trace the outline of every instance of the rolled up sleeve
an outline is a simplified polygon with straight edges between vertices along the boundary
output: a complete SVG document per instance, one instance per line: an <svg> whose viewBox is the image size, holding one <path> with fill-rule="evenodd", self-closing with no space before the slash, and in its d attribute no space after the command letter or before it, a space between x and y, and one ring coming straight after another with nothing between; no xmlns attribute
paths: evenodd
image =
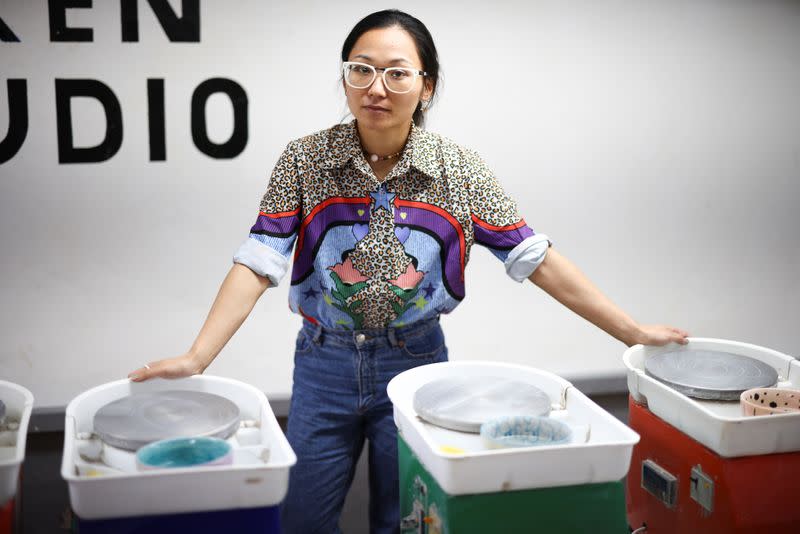
<svg viewBox="0 0 800 534"><path fill-rule="evenodd" d="M266 191L261 201L259 212L255 224L251 227L249 235L233 256L233 262L245 265L257 274L267 277L273 285L278 285L289 269L289 260L297 235L301 217L301 197L300 182L294 144L290 143L279 159L273 171Z"/></svg>
<svg viewBox="0 0 800 534"><path fill-rule="evenodd" d="M544 234L537 234L528 237L510 251L504 263L506 271L509 277L518 282L522 282L530 276L543 261L551 244L549 238Z"/></svg>
<svg viewBox="0 0 800 534"><path fill-rule="evenodd" d="M517 204L511 196L505 192L483 160L474 151L465 151L465 159L470 170L470 204L475 242L489 249L492 254L504 263L506 272L514 281L521 282L531 275L544 259L551 243L547 235L535 233L519 214Z"/></svg>

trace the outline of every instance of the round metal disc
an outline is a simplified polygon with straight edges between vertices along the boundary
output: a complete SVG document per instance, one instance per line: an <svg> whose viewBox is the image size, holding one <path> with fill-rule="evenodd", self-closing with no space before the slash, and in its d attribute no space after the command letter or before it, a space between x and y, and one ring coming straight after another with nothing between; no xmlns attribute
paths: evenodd
<svg viewBox="0 0 800 534"><path fill-rule="evenodd" d="M778 373L772 366L751 357L719 351L697 350L684 350L658 354L647 358L645 362L645 373L689 397L711 400L738 400L741 393L748 389L759 387L771 387L777 383Z"/></svg>
<svg viewBox="0 0 800 534"><path fill-rule="evenodd" d="M176 390L153 392L127 396L107 404L98 410L94 417L94 430L103 442L112 446L133 451L151 442L169 438L203 436L208 436L226 439L235 433L238 428L240 415L238 406L224 397L206 392Z"/></svg>
<svg viewBox="0 0 800 534"><path fill-rule="evenodd" d="M479 433L481 425L490 420L507 416L538 416L547 415L550 410L550 400L546 393L531 384L506 378L490 377L457 377L435 380L420 387L414 395L413 406L419 416L432 424L457 431Z"/></svg>

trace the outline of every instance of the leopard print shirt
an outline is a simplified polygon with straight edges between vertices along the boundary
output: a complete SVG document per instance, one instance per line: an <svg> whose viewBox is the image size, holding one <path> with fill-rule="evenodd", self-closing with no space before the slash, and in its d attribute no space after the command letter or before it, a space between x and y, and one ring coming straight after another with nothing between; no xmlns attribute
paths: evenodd
<svg viewBox="0 0 800 534"><path fill-rule="evenodd" d="M473 242L488 247L508 268L515 258L525 257L525 249L547 237L535 234L518 214L516 203L505 193L481 158L473 151L461 147L442 136L412 126L409 138L399 160L383 181L378 179L364 157L354 120L290 142L275 167L260 206L259 215L244 246L250 253L238 253L234 259L277 283L288 269L288 256L293 255L289 308L308 320L328 328L359 329L400 326L452 311L465 297L464 273Z"/></svg>

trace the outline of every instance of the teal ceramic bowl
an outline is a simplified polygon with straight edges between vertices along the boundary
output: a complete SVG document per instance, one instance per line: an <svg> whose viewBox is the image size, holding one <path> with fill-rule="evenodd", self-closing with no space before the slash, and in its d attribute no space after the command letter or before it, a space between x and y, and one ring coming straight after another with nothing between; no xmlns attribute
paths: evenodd
<svg viewBox="0 0 800 534"><path fill-rule="evenodd" d="M195 437L191 438L177 438L153 442L139 449L136 453L136 460L139 470L147 470L169 468L203 467L219 465L228 465L232 464L233 457L231 444L222 439L210 437Z"/></svg>
<svg viewBox="0 0 800 534"><path fill-rule="evenodd" d="M511 416L488 421L481 426L480 433L484 443L488 448L493 449L516 447L524 447L561 444L570 442L572 434L570 427L562 422L548 417L526 416Z"/></svg>

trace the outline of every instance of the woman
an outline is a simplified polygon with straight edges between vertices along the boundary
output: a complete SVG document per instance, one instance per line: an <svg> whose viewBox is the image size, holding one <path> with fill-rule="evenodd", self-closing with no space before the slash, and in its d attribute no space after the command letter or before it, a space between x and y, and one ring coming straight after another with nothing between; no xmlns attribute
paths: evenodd
<svg viewBox="0 0 800 534"><path fill-rule="evenodd" d="M599 292L569 261L552 249L546 236L534 233L518 215L515 202L505 194L478 155L420 127L437 87L439 64L434 42L422 22L404 13L392 10L370 14L354 27L342 48L343 86L354 120L290 143L278 161L248 239L236 253L232 267L192 348L184 355L152 363L130 375L136 382L158 376L172 378L202 373L242 323L264 290L278 283L288 269L288 258L294 246L290 308L305 318L297 339L293 387L287 436L298 457L283 506L283 526L288 533L336 532L339 515L365 438L369 440L371 532L396 532L399 525L396 431L385 386L395 374L416 366L448 359L438 317L449 312L464 298L464 270L474 241L486 246L504 263L508 275L520 282L527 278L568 307L628 345L685 342L686 332L668 326L640 326Z"/></svg>

